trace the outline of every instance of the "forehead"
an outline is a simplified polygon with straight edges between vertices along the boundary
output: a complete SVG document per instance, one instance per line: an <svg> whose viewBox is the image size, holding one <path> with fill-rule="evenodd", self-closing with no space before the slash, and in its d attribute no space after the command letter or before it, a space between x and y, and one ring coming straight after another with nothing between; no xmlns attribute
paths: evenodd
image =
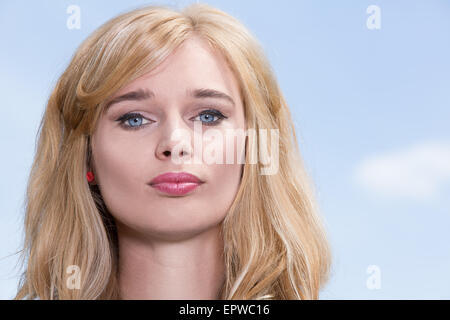
<svg viewBox="0 0 450 320"><path fill-rule="evenodd" d="M164 97L162 96L184 95L189 88L212 88L224 92L229 95L240 101L239 87L235 76L229 67L225 58L219 51L212 49L206 41L198 37L191 37L184 42L159 65L153 70L136 79L118 91L114 96L118 96L128 91L143 88L147 88L156 93L157 96Z"/></svg>

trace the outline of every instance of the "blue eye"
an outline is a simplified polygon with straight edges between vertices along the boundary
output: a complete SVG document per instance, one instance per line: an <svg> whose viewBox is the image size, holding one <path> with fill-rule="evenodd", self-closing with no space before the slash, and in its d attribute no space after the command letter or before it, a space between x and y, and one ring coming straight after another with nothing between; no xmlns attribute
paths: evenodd
<svg viewBox="0 0 450 320"><path fill-rule="evenodd" d="M208 125L217 125L222 120L226 118L222 113L216 110L211 109L209 110L203 111L197 116L203 124ZM213 119L217 118L216 119L216 120Z"/></svg>
<svg viewBox="0 0 450 320"><path fill-rule="evenodd" d="M214 122L213 119L214 117L218 117L210 114L203 114L201 115L200 116L201 121L208 122ZM203 116L203 120L202 118Z"/></svg>
<svg viewBox="0 0 450 320"><path fill-rule="evenodd" d="M149 123L150 122L142 124L144 120L148 120L144 118L141 114L137 113L129 113L120 117L120 118L116 120L119 121L121 126L127 129L135 130L140 128Z"/></svg>

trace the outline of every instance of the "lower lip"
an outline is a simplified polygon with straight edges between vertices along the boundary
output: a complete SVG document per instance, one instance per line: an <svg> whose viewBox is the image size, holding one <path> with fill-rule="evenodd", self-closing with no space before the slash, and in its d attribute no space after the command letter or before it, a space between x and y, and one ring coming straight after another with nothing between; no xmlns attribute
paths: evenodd
<svg viewBox="0 0 450 320"><path fill-rule="evenodd" d="M197 183L190 182L187 182L183 183L162 183L151 185L154 188L164 193L172 195L184 195L190 192L198 187L200 185Z"/></svg>

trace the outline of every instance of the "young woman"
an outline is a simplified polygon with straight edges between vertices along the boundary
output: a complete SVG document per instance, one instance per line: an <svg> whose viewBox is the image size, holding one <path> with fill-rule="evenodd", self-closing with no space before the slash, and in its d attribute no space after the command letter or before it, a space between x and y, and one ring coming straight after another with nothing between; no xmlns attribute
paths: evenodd
<svg viewBox="0 0 450 320"><path fill-rule="evenodd" d="M160 6L146 6L118 16L103 25L82 43L52 92L40 128L39 142L28 185L23 256L26 265L16 299L318 299L319 291L327 280L330 266L330 252L315 200L312 184L304 168L289 110L261 47L245 27L235 19L223 12L204 4L194 4L179 12ZM228 144L230 133L233 141L243 132L244 142ZM205 161L206 154L218 161Z"/></svg>

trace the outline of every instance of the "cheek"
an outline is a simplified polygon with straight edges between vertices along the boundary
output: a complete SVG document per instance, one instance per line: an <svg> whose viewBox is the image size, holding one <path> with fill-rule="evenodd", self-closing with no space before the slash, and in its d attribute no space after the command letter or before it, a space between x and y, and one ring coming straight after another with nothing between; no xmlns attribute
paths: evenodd
<svg viewBox="0 0 450 320"><path fill-rule="evenodd" d="M239 140L237 136L233 138L223 133L223 135L218 135L212 140L208 139L204 144L206 147L203 155L204 165L204 169L208 171L209 177L208 190L206 191L207 201L211 204L211 208L215 210L222 209L221 215L224 215L231 205L235 197L239 187L241 178L241 173L244 165L243 162L238 160L238 155L241 155L241 160L243 160L242 156L245 149L245 138ZM219 161L212 162L219 159Z"/></svg>
<svg viewBox="0 0 450 320"><path fill-rule="evenodd" d="M143 155L135 151L137 147L131 142L118 139L109 139L101 137L96 139L97 145L93 147L93 152L92 152L95 162L96 170L96 174L100 183L103 185L108 185L112 182L118 179L123 180L126 182L127 178L131 178L136 175L137 166L139 162L139 157Z"/></svg>
<svg viewBox="0 0 450 320"><path fill-rule="evenodd" d="M245 161L245 151L246 139L244 125L243 123L234 123L219 132L210 131L206 133L206 137L204 143L205 148L203 155L205 166L209 172L210 182L208 193L210 198L210 202L215 204L219 207L228 209L231 205L235 197L239 187L241 179L241 175Z"/></svg>
<svg viewBox="0 0 450 320"><path fill-rule="evenodd" d="M148 157L150 146L146 147L141 145L140 141L130 141L130 139L123 139L109 135L100 133L93 137L92 152L96 179L103 198L111 213L116 212L120 212L123 205L133 201L133 196L140 192L145 184L148 177L144 171L146 166L151 165L144 160Z"/></svg>
<svg viewBox="0 0 450 320"><path fill-rule="evenodd" d="M241 170L243 165L239 164L216 164L210 166L210 180L207 193L208 193L208 201L211 205L211 208L215 207L224 209L222 213L225 214L231 205L234 199L240 184Z"/></svg>

